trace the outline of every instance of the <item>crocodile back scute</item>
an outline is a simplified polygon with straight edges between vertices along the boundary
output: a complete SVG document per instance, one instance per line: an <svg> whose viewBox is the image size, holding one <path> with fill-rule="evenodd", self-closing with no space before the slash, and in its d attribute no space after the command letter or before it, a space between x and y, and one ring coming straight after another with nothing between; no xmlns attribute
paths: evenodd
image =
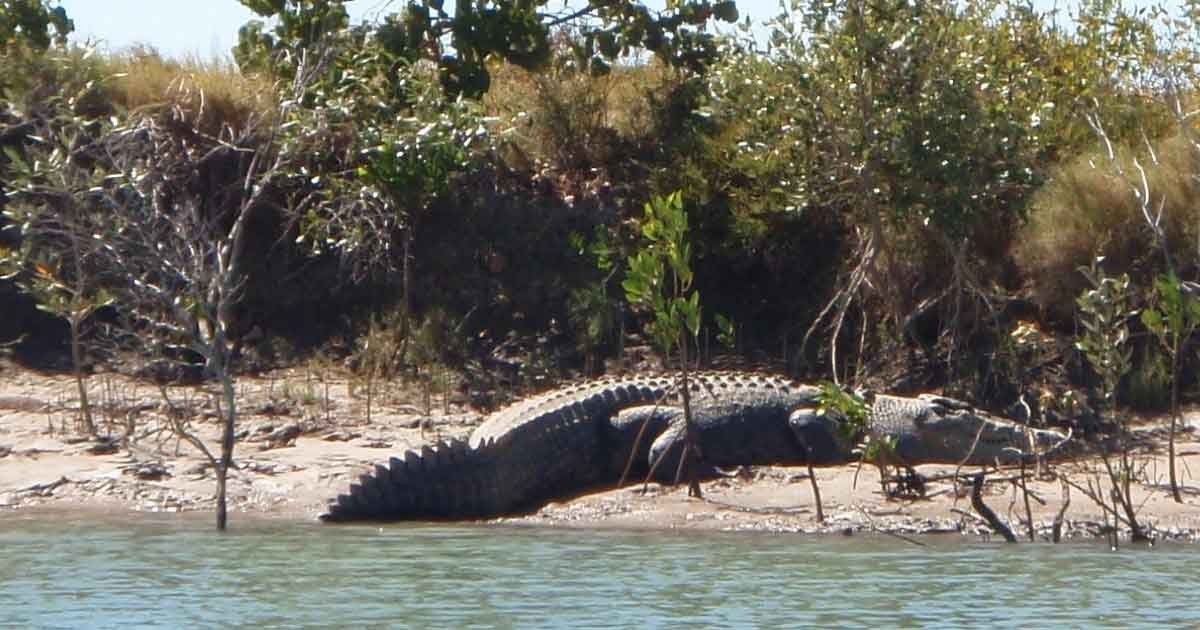
<svg viewBox="0 0 1200 630"><path fill-rule="evenodd" d="M493 413L471 434L470 443L475 446L489 439L504 441L526 425L538 426L553 422L551 417L559 415L573 405L579 404L587 412L577 420L591 421L606 420L625 408L646 404L678 405L680 399L673 374L641 374L637 375L605 377L561 387L517 402ZM716 371L700 371L688 375L695 405L735 401L751 402L768 398L793 398L797 396L810 396L815 389L799 385L787 377L754 372Z"/></svg>
<svg viewBox="0 0 1200 630"><path fill-rule="evenodd" d="M872 430L878 434L899 437L917 432L921 423L926 419L933 409L930 403L924 400L886 395L876 395L870 411L869 423Z"/></svg>

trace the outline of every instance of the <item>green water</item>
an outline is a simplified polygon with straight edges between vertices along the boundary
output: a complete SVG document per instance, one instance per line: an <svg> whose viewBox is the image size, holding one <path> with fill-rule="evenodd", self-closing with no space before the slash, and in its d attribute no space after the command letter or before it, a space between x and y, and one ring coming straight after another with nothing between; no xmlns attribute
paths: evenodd
<svg viewBox="0 0 1200 630"><path fill-rule="evenodd" d="M964 542L959 537L926 539L926 548L888 538L625 532L474 526L333 527L279 522L237 522L226 536L210 531L208 519L158 518L127 524L7 514L0 517L0 626L61 628L218 627L540 627L569 628L921 626L934 627L1178 627L1199 624L1200 547L1177 545L1112 552L1097 544L1007 546Z"/></svg>

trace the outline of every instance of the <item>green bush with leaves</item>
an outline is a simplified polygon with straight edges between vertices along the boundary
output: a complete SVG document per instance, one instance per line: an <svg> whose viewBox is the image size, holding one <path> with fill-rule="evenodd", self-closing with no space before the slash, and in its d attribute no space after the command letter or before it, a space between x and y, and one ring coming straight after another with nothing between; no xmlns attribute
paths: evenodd
<svg viewBox="0 0 1200 630"><path fill-rule="evenodd" d="M77 93L48 97L42 109L45 118L27 123L26 143L2 147L7 161L7 198L0 223L11 246L0 245L0 279L13 279L19 288L36 301L37 308L67 323L72 367L79 396L82 425L87 434L96 435L85 375L87 325L95 312L114 303L111 274L100 246L114 221L104 192L112 175L99 162L94 142L112 131L111 121L90 119L73 113L91 93L90 84Z"/></svg>
<svg viewBox="0 0 1200 630"><path fill-rule="evenodd" d="M1200 297L1196 294L1199 287L1194 283L1184 283L1175 274L1168 274L1158 278L1155 283L1155 298L1153 304L1142 310L1141 317L1143 324L1156 338L1169 363L1170 401L1170 425L1168 442L1169 478L1172 493L1176 502L1182 503L1176 468L1175 450L1177 426L1181 418L1180 407L1180 381L1184 378L1183 365L1186 355L1186 349L1194 333L1200 326Z"/></svg>
<svg viewBox="0 0 1200 630"><path fill-rule="evenodd" d="M1131 493L1133 481L1137 473L1131 454L1132 446L1128 418L1120 415L1117 409L1117 394L1120 381L1130 372L1132 352L1129 327L1130 320L1138 314L1131 302L1129 275L1108 276L1102 266L1103 258L1099 257L1093 260L1092 265L1078 270L1086 277L1092 288L1081 293L1077 300L1083 332L1077 339L1076 346L1100 378L1099 396L1103 409L1107 410L1111 421L1118 427L1117 444L1117 461L1115 467L1108 452L1102 452L1101 456L1111 487L1112 506L1104 506L1118 519L1123 518L1130 527L1135 541L1148 539L1137 521L1135 503Z"/></svg>
<svg viewBox="0 0 1200 630"><path fill-rule="evenodd" d="M571 52L596 75L609 72L614 61L645 48L669 65L700 72L716 58L715 36L704 28L712 19L735 23L739 16L734 0L689 0L669 4L664 11L651 11L645 4L631 0L592 0L579 7L550 7L548 0L495 0L483 2L459 2L448 12L442 0L419 0L383 17L379 25L359 28L395 58L410 63L425 59L437 65L439 78L448 95L478 98L487 92L491 84L490 60L499 59L526 69L542 69L550 61L552 31L557 28L575 28L580 34ZM346 26L345 0L241 0L261 17L277 19L277 25L269 34L261 21L252 21L242 29L234 55L246 69L261 69L264 65L291 77L305 50L321 38L329 36Z"/></svg>
<svg viewBox="0 0 1200 630"><path fill-rule="evenodd" d="M65 9L47 0L2 0L0 4L0 44L7 55L18 54L21 49L29 49L33 52L44 52L52 45L65 46L69 34L74 31L74 22L69 18Z"/></svg>
<svg viewBox="0 0 1200 630"><path fill-rule="evenodd" d="M685 467L690 471L689 496L699 497L701 493L696 474L699 450L691 413L691 387L689 383L690 351L699 334L702 316L699 292L693 288L694 275L691 266L691 247L688 234L688 217L681 192L677 191L665 197L653 197L645 206L645 215L641 224L643 238L642 247L627 261L628 269L622 286L631 305L645 313L652 319L644 326L655 344L667 357L676 356L679 375L677 386L682 402L685 426L683 451L675 477L678 483Z"/></svg>

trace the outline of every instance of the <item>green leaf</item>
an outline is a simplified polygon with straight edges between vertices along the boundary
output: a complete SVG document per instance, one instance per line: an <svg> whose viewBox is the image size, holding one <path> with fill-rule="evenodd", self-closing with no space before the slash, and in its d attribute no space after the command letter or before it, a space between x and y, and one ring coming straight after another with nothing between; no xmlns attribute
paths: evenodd
<svg viewBox="0 0 1200 630"><path fill-rule="evenodd" d="M1163 321L1162 314L1157 310L1149 308L1142 312L1141 317L1142 322L1146 327L1157 335L1162 335L1165 331L1163 327Z"/></svg>
<svg viewBox="0 0 1200 630"><path fill-rule="evenodd" d="M726 350L733 350L736 346L736 335L734 321L720 313L716 313L715 318L718 331L718 341Z"/></svg>
<svg viewBox="0 0 1200 630"><path fill-rule="evenodd" d="M699 292L696 291L691 294L690 299L683 303L684 319L687 328L693 337L698 336L700 327L701 313L699 298Z"/></svg>

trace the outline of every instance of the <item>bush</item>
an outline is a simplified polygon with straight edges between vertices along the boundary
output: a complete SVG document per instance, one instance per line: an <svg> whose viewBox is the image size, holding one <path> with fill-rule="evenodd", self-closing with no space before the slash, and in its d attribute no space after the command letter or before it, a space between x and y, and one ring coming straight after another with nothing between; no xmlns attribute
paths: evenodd
<svg viewBox="0 0 1200 630"><path fill-rule="evenodd" d="M1075 311L1075 298L1086 286L1086 279L1076 271L1098 255L1105 256L1105 268L1116 274L1129 273L1137 284L1145 285L1162 270L1162 261L1131 188L1112 171L1106 157L1094 152L1080 157L1057 169L1048 182L1033 196L1030 217L1015 245L1014 258L1037 303L1058 321L1069 321ZM1200 188L1190 179L1200 171L1200 155L1193 153L1179 135L1160 141L1156 149L1160 165L1146 169L1156 208L1160 194L1164 199L1164 225L1178 266L1183 270L1198 262L1195 248L1183 245L1195 243L1200 235ZM1133 152L1124 148L1118 158L1128 172L1136 173L1132 166ZM1146 166L1149 157L1143 154L1137 158Z"/></svg>
<svg viewBox="0 0 1200 630"><path fill-rule="evenodd" d="M511 120L513 132L509 137L510 143L524 158L538 162L557 172L586 177L590 174L606 176L619 169L622 161L630 156L631 146L648 137L653 123L646 94L662 81L662 70L655 64L644 66L615 68L607 75L597 76L566 66L536 74L512 65L501 66L495 74L494 83L484 102L488 112Z"/></svg>

